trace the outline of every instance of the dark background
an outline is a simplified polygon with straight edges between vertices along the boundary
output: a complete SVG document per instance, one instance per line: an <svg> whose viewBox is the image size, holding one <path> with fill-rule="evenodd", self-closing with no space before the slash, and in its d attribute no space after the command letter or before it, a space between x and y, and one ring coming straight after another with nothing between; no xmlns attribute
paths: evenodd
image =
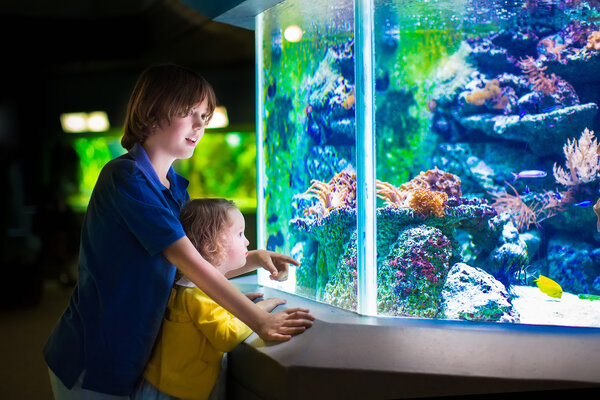
<svg viewBox="0 0 600 400"><path fill-rule="evenodd" d="M254 90L254 32L215 22L197 11L205 2L210 7L238 3L234 1L158 0L0 0L0 178L2 185L0 192L0 351L2 358L0 385L0 399L52 399L42 348L55 322L63 311L72 290L76 262L81 215L63 208L59 188L77 179L76 167L78 160L60 128L59 114L66 112L103 110L107 112L112 128L122 127L127 100L139 73L149 65L167 62L181 64L198 70L213 84L220 104L227 106L231 126L254 126L255 107ZM255 230L253 216L247 216L247 234Z"/></svg>
<svg viewBox="0 0 600 400"><path fill-rule="evenodd" d="M0 176L5 188L0 196L2 281L10 282L17 278L42 273L33 263L39 256L39 238L54 225L69 224L68 217L56 219L37 217L54 197L60 197L59 188L76 179L76 159L60 127L59 114L66 112L103 110L107 112L112 127L122 127L128 97L140 72L151 64L169 62L184 65L198 70L213 84L220 104L227 106L231 126L253 126L255 113L254 84L254 32L214 21L198 12L203 6L209 12L215 12L214 2L167 0L1 0L0 5ZM0 290L0 303L17 302L10 290ZM235 0L216 3L235 5Z"/></svg>

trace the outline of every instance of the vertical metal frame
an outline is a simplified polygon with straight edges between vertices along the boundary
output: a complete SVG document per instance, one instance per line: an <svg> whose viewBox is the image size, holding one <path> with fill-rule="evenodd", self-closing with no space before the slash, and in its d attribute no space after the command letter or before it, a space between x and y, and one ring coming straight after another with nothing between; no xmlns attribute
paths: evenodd
<svg viewBox="0 0 600 400"><path fill-rule="evenodd" d="M266 248L266 217L265 192L266 178L265 165L264 142L264 124L263 90L264 86L263 59L263 14L259 13L255 18L255 82L256 104L256 131L257 165L256 164L257 177L257 248L262 249Z"/></svg>
<svg viewBox="0 0 600 400"><path fill-rule="evenodd" d="M355 30L354 44L355 48L356 116L357 198L357 230L358 296L358 313L375 316L377 312L376 301L377 292L376 233L376 199L375 176L375 118L374 83L374 0L355 0L354 6Z"/></svg>

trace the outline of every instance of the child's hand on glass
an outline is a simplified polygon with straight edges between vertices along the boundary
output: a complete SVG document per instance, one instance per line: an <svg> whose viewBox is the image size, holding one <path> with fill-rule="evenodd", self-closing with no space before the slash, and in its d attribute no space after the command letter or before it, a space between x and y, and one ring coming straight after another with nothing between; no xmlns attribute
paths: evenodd
<svg viewBox="0 0 600 400"><path fill-rule="evenodd" d="M256 303L258 307L262 309L267 312L270 312L278 306L286 303L286 299L276 298L269 298L264 300L263 300Z"/></svg>
<svg viewBox="0 0 600 400"><path fill-rule="evenodd" d="M259 292L248 292L250 293L245 293L246 297L248 297L251 301L255 302L255 300L264 296L264 294Z"/></svg>

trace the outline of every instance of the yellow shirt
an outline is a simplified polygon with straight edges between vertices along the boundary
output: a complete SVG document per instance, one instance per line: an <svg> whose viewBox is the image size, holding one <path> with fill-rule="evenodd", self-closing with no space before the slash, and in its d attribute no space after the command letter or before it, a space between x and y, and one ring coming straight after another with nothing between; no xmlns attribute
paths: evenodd
<svg viewBox="0 0 600 400"><path fill-rule="evenodd" d="M223 353L230 351L251 334L251 329L211 299L197 287L176 286L171 293L162 327L152 354L144 373L144 377L162 392L174 396L187 399L206 399L212 390L220 370Z"/></svg>

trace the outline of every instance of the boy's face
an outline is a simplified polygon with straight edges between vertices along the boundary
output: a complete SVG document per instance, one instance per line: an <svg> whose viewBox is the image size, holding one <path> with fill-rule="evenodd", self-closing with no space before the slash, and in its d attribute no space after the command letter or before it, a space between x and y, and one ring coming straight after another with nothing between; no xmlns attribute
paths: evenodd
<svg viewBox="0 0 600 400"><path fill-rule="evenodd" d="M147 140L147 142L158 144L154 148L170 159L183 159L190 158L193 154L195 147L203 136L205 127L207 122L206 117L208 113L208 104L205 99L203 102L193 107L188 115L173 116L170 124L166 121L161 121L157 129Z"/></svg>
<svg viewBox="0 0 600 400"><path fill-rule="evenodd" d="M246 257L248 253L248 248L249 242L245 236L244 232L245 228L245 221L243 216L238 209L232 209L228 211L229 224L225 229L224 235L226 242L226 254L225 259L219 269L224 274L229 271L243 267L246 263Z"/></svg>

